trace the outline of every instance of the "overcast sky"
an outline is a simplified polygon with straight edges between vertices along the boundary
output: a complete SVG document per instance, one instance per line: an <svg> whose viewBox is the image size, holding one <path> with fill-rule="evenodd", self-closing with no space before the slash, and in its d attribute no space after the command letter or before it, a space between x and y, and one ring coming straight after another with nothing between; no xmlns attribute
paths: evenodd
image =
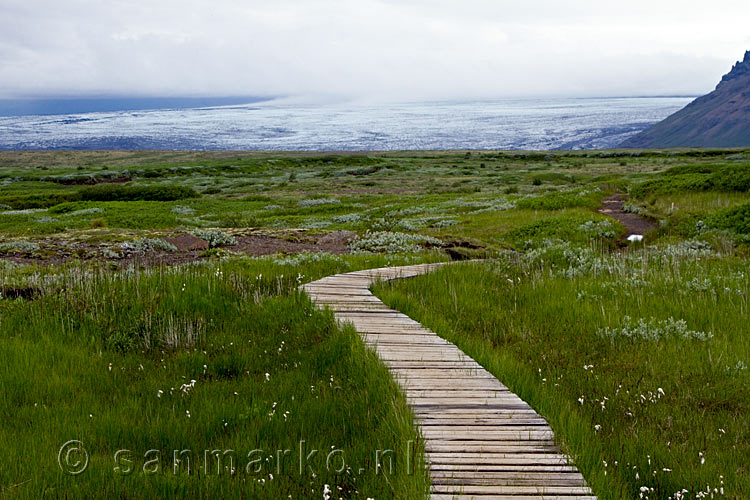
<svg viewBox="0 0 750 500"><path fill-rule="evenodd" d="M700 94L709 91L750 46L750 4L749 0L698 2L679 0L630 0L617 3L600 0L55 0L0 0L0 97L59 95L123 94L144 96L325 95L379 99L462 98L525 96L594 96Z"/></svg>

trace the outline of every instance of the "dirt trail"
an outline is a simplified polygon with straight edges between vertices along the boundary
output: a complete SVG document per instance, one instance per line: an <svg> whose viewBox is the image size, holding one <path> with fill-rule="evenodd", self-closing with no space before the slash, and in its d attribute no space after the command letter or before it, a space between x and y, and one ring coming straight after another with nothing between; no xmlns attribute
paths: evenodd
<svg viewBox="0 0 750 500"><path fill-rule="evenodd" d="M602 200L603 205L598 210L599 213L609 216L617 220L623 224L627 231L626 237L632 235L642 235L658 226L652 221L634 213L625 212L623 208L627 195L621 193L617 193Z"/></svg>

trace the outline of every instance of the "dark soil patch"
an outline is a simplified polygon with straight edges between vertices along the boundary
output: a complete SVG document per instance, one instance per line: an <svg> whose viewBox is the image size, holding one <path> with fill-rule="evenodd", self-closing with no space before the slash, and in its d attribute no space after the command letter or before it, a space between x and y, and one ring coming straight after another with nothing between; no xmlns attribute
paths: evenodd
<svg viewBox="0 0 750 500"><path fill-rule="evenodd" d="M184 234L170 238L165 238L165 241L175 246L180 251L207 250L209 246L208 242L191 234Z"/></svg>
<svg viewBox="0 0 750 500"><path fill-rule="evenodd" d="M625 212L623 208L627 196L622 193L617 193L602 200L603 205L598 210L599 213L614 218L624 225L627 231L626 237L635 234L642 235L658 226L652 221L639 215L633 213Z"/></svg>
<svg viewBox="0 0 750 500"><path fill-rule="evenodd" d="M342 248L346 248L351 241L357 237L355 232L343 230L338 230L325 234L317 239L317 244L323 246L337 249ZM346 253L346 251L341 252L335 251L331 251L331 253Z"/></svg>
<svg viewBox="0 0 750 500"><path fill-rule="evenodd" d="M250 235L237 238L238 243L230 248L233 250L240 251L249 255L266 255L278 253L282 253L321 252L336 254L349 253L347 243L354 237L354 233L346 231L337 231L317 238L306 237L297 239L284 239L261 235Z"/></svg>
<svg viewBox="0 0 750 500"><path fill-rule="evenodd" d="M469 260L481 258L486 258L487 255L484 247L474 242L461 239L452 239L445 242L445 251L452 260L456 261Z"/></svg>
<svg viewBox="0 0 750 500"><path fill-rule="evenodd" d="M31 300L41 295L42 293L41 289L36 287L2 287L0 290L0 296L11 299L20 299Z"/></svg>
<svg viewBox="0 0 750 500"><path fill-rule="evenodd" d="M83 243L68 244L47 239L44 243L45 251L43 256L7 256L6 260L20 264L58 265L77 260L82 261L108 261L124 267L131 265L150 267L160 265L174 265L203 260L211 257L211 253L206 251L207 243L202 239L183 234L174 238L164 238L179 249L175 252L158 252L125 254L122 258L106 258L101 253L108 246ZM237 244L225 248L230 251L254 256L269 255L278 253L287 254L295 254L303 252L323 252L335 254L349 253L348 243L357 235L349 231L336 231L320 236L293 233L282 237L260 234L236 235Z"/></svg>
<svg viewBox="0 0 750 500"><path fill-rule="evenodd" d="M88 176L80 176L82 177L64 178L56 178L48 179L52 182L64 185L92 185L104 183L123 183L132 181L131 177L109 178L99 178Z"/></svg>

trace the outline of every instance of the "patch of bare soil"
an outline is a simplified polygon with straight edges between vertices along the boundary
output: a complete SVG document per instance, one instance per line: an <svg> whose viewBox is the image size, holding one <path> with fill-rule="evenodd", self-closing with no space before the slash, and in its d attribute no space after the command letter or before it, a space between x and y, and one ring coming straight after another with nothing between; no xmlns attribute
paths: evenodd
<svg viewBox="0 0 750 500"><path fill-rule="evenodd" d="M624 225L627 231L626 237L634 234L638 235L642 235L658 226L654 222L646 218L636 214L624 211L623 208L627 195L621 193L617 193L602 200L603 205L598 210L599 213L614 218Z"/></svg>
<svg viewBox="0 0 750 500"><path fill-rule="evenodd" d="M322 252L337 254L349 253L349 249L347 245L356 235L352 232L346 231L336 231L319 237L305 236L285 239L262 235L250 235L237 237L238 244L228 248L251 255L266 255L280 253Z"/></svg>
<svg viewBox="0 0 750 500"><path fill-rule="evenodd" d="M81 176L79 177L68 177L54 178L48 179L52 182L64 185L93 185L103 183L124 183L132 181L131 177L108 178L99 178L87 176Z"/></svg>
<svg viewBox="0 0 750 500"><path fill-rule="evenodd" d="M30 300L34 299L42 295L42 289L35 287L12 287L0 286L0 296L6 298L15 299L22 298L20 299Z"/></svg>
<svg viewBox="0 0 750 500"><path fill-rule="evenodd" d="M191 234L182 234L178 236L164 239L166 241L175 246L180 251L208 250L209 246L208 242Z"/></svg>
<svg viewBox="0 0 750 500"><path fill-rule="evenodd" d="M59 240L48 239L43 241L44 255L25 255L21 254L5 256L3 259L21 264L57 265L77 260L82 261L108 261L124 266L133 265L151 267L161 265L174 265L203 260L210 257L211 253L207 252L208 244L203 240L192 235L183 234L164 239L175 245L179 251L172 252L126 253L120 258L107 257L104 250L109 247L105 244L100 245L78 242L72 243ZM357 235L349 231L335 231L319 236L299 232L276 236L258 233L236 235L237 244L224 248L229 251L252 256L270 255L278 253L293 254L304 252L323 252L335 254L349 253L348 243Z"/></svg>

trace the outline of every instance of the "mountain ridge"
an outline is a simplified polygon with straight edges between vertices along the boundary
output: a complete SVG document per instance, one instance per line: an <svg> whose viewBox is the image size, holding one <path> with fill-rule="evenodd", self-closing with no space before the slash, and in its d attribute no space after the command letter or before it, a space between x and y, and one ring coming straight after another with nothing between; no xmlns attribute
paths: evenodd
<svg viewBox="0 0 750 500"><path fill-rule="evenodd" d="M624 141L620 146L624 148L710 147L727 147L750 146L750 51L746 51L743 61L738 61L721 80L712 92L696 99L681 110L662 121Z"/></svg>

